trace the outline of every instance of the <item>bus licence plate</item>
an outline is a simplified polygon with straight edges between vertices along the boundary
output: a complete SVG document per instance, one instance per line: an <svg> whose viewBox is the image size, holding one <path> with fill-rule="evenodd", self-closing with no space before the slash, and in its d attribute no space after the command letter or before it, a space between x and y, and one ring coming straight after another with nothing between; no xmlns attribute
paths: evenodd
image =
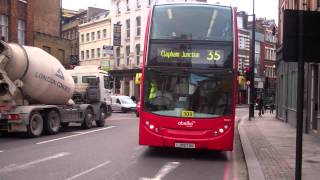
<svg viewBox="0 0 320 180"><path fill-rule="evenodd" d="M195 144L191 143L175 143L175 147L178 148L195 148Z"/></svg>

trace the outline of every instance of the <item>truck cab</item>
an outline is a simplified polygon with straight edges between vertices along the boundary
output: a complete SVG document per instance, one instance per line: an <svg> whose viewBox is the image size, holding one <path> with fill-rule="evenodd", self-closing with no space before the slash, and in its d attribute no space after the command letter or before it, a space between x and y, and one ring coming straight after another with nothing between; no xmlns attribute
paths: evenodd
<svg viewBox="0 0 320 180"><path fill-rule="evenodd" d="M99 101L108 103L107 104L107 105L111 105L111 95L110 78L109 74L107 72L100 69L99 66L92 65L88 66L77 66L72 70L67 70L70 74L74 80L75 84L75 91L79 93L84 92L88 87L90 83L90 80L94 84L96 85L99 90L98 93ZM97 80L92 80L95 79Z"/></svg>

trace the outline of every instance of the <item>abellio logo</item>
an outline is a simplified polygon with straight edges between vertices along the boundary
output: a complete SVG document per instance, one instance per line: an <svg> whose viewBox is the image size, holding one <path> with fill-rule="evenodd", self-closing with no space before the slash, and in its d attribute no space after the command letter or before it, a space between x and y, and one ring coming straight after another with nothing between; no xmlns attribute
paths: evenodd
<svg viewBox="0 0 320 180"><path fill-rule="evenodd" d="M197 122L193 121L179 121L177 124L180 126L193 127L193 125Z"/></svg>
<svg viewBox="0 0 320 180"><path fill-rule="evenodd" d="M64 76L61 70L62 69L58 69L58 70L55 75L59 78L63 80L64 80Z"/></svg>

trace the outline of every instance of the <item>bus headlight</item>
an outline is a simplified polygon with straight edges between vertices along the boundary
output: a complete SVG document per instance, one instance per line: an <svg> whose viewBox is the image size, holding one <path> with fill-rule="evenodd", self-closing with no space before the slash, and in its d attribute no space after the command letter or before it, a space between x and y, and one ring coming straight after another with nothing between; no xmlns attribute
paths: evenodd
<svg viewBox="0 0 320 180"><path fill-rule="evenodd" d="M149 127L152 131L154 129L154 125L151 124Z"/></svg>
<svg viewBox="0 0 320 180"><path fill-rule="evenodd" d="M220 133L223 133L224 131L221 127L219 130Z"/></svg>
<svg viewBox="0 0 320 180"><path fill-rule="evenodd" d="M213 135L214 134L216 137L218 135L218 131L214 131Z"/></svg>
<svg viewBox="0 0 320 180"><path fill-rule="evenodd" d="M148 127L150 123L151 122L147 121L145 123Z"/></svg>

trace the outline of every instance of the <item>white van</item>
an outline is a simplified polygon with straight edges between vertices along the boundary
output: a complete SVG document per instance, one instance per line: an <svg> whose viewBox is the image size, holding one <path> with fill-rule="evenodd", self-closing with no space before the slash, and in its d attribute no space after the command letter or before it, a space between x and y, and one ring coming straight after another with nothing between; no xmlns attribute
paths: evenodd
<svg viewBox="0 0 320 180"><path fill-rule="evenodd" d="M135 111L136 109L136 103L128 96L124 96L120 95L118 96L111 96L111 105L112 111L122 111L120 112Z"/></svg>

